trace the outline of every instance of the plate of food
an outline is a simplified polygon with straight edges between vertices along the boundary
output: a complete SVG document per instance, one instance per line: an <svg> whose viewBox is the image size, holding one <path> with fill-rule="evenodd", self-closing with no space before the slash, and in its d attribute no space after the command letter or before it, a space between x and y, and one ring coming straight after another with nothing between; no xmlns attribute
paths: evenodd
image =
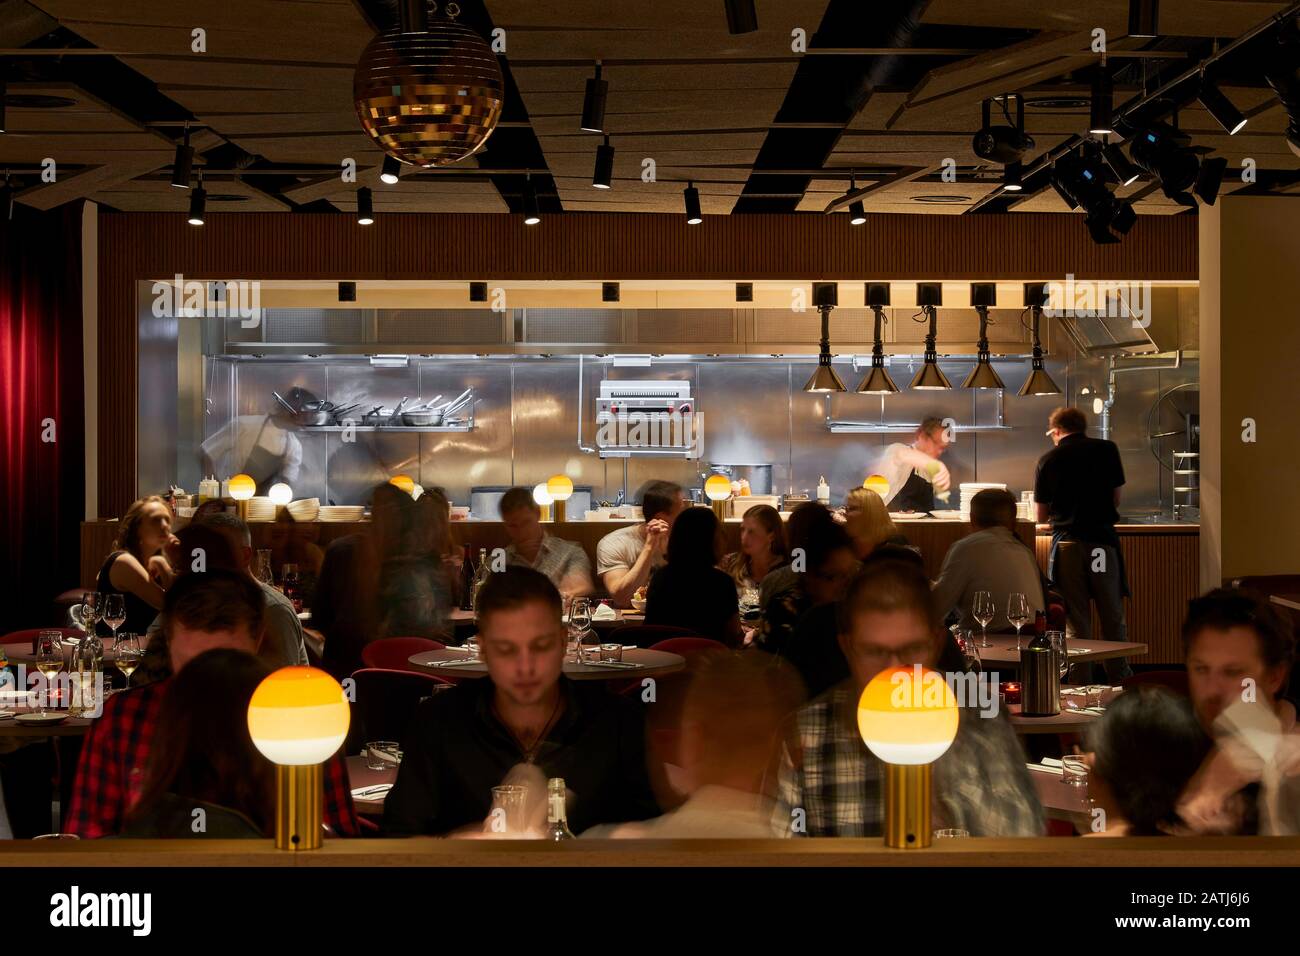
<svg viewBox="0 0 1300 956"><path fill-rule="evenodd" d="M646 606L646 598L647 588L643 586L637 589L632 595L630 600L633 607L638 613L644 613Z"/></svg>

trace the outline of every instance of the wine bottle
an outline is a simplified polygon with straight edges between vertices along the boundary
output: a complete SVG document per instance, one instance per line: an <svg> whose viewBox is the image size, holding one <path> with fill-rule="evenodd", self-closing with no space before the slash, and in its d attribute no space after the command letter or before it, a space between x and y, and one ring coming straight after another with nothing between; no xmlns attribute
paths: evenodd
<svg viewBox="0 0 1300 956"><path fill-rule="evenodd" d="M472 553L472 547L466 543L463 549L463 555L459 577L460 609L464 611L473 611L473 584L475 576L475 568Z"/></svg>

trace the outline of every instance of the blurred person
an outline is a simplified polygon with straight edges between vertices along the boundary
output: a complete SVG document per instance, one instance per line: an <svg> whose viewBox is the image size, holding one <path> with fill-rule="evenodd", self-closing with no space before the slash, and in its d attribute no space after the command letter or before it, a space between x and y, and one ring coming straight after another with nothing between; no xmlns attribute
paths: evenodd
<svg viewBox="0 0 1300 956"><path fill-rule="evenodd" d="M534 499L531 490L523 487L512 487L502 497L499 507L504 529L511 542L506 551L507 563L531 568L545 575L556 587L564 598L590 595L595 591L589 558L579 544L554 537L545 530L541 522L541 509Z"/></svg>
<svg viewBox="0 0 1300 956"><path fill-rule="evenodd" d="M844 509L845 527L853 541L856 558L864 561L878 548L884 545L906 546L908 541L891 518L883 500L875 491L858 486L847 493Z"/></svg>
<svg viewBox="0 0 1300 956"><path fill-rule="evenodd" d="M397 781L385 800L384 827L394 835L443 834L468 826L478 829L489 814L493 787L502 784L517 764L536 764L545 778L562 777L573 794L568 807L568 823L575 833L597 824L645 819L659 812L647 774L643 720L637 704L593 682L573 682L562 675L566 641L561 595L547 577L531 569L515 566L490 576L479 594L478 641L488 674L421 702L406 733Z"/></svg>
<svg viewBox="0 0 1300 956"><path fill-rule="evenodd" d="M1092 606L1095 602L1103 640L1124 642L1127 638L1124 599L1129 594L1122 553L1115 526L1119 518L1117 510L1125 477L1118 448L1113 442L1087 437L1087 416L1075 407L1059 407L1050 414L1048 434L1055 447L1039 458L1034 487L1038 523L1052 523L1052 543L1048 561L1048 578L1064 599L1068 618L1067 629L1070 640L1092 638ZM1103 662L1107 680L1115 685L1133 673L1126 658L1111 658Z"/></svg>
<svg viewBox="0 0 1300 956"><path fill-rule="evenodd" d="M1125 691L1108 706L1103 717L1093 726L1087 738L1091 749L1088 797L1105 812L1104 825L1098 836L1135 836L1182 835L1189 832L1177 812L1178 799L1208 753L1211 744L1187 699L1162 687L1138 685Z"/></svg>
<svg viewBox="0 0 1300 956"><path fill-rule="evenodd" d="M248 726L248 705L256 688L272 671L263 660L236 649L214 649L198 655L177 675L158 712L158 726L147 758L140 798L128 815L121 836L144 838L232 838L273 836L275 821L275 767L253 745ZM195 809L203 809L203 829L195 831Z"/></svg>
<svg viewBox="0 0 1300 956"><path fill-rule="evenodd" d="M721 551L721 528L712 508L688 506L677 518L670 532L666 553L667 563L652 575L646 594L645 623L683 628L733 647L743 644L736 587L731 577L716 567Z"/></svg>
<svg viewBox="0 0 1300 956"><path fill-rule="evenodd" d="M664 564L669 532L674 521L686 505L681 485L666 481L652 481L645 484L638 495L642 512L642 523L619 529L603 537L598 543L596 553L597 574L616 607L630 608L633 594L648 584L651 573Z"/></svg>
<svg viewBox="0 0 1300 956"><path fill-rule="evenodd" d="M1295 661L1296 639L1289 620L1266 598L1248 591L1219 588L1191 601L1182 631L1191 703L1202 727L1211 737L1215 745L1186 791L1179 812L1192 828L1201 833L1300 833L1300 734L1294 705L1281 696ZM1257 752L1261 744L1277 748L1267 763ZM1250 731L1241 726L1242 720L1250 721ZM1256 707L1262 712L1254 716L1248 712Z"/></svg>
<svg viewBox="0 0 1300 956"><path fill-rule="evenodd" d="M443 558L430 552L429 525L422 520L420 506L408 493L386 482L374 488L372 499L373 531L380 564L377 583L377 611L378 637L415 636L444 641L450 637L449 615L452 607L451 575Z"/></svg>
<svg viewBox="0 0 1300 956"><path fill-rule="evenodd" d="M975 593L982 590L991 593L995 613L988 630L1007 633L1015 628L1007 619L1008 598L1013 593L1024 593L1032 617L1035 612L1046 610L1045 597L1036 555L1015 533L1017 500L1006 490L986 489L976 494L971 501L970 520L973 532L952 544L945 555L938 579L934 582L934 598L939 616L944 619L955 609L961 612L961 626L968 628L979 627L971 614Z"/></svg>
<svg viewBox="0 0 1300 956"><path fill-rule="evenodd" d="M372 536L368 534L352 534L331 541L326 550L311 609L313 627L323 636L322 668L340 682L364 666L361 650L379 633L379 559Z"/></svg>
<svg viewBox="0 0 1300 956"><path fill-rule="evenodd" d="M902 561L878 561L856 579L839 607L839 638L851 677L799 709L790 738L783 748L778 776L778 797L772 819L773 833L784 836L880 836L884 819L884 764L866 748L859 733L856 714L860 695L874 676L892 666L937 666L945 635L932 603L929 583L921 569ZM964 828L974 836L1033 836L1043 832L1042 809L1026 769L1023 751L1005 715L982 716L977 709L961 706L958 732L950 749L933 764L934 826Z"/></svg>
<svg viewBox="0 0 1300 956"><path fill-rule="evenodd" d="M783 723L803 698L797 677L787 668L770 666L751 653L721 652L704 656L694 663L680 718L679 766L674 784L688 799L669 813L644 822L594 828L583 835L652 839L705 838L770 838L771 800L763 794L763 782L773 769L773 755L779 753Z"/></svg>
<svg viewBox="0 0 1300 956"><path fill-rule="evenodd" d="M201 444L203 474L247 474L255 480L257 495L265 495L273 484L282 482L294 487L298 486L303 458L302 445L296 433L300 427L294 415L276 401L270 413L236 416ZM313 393L301 387L292 387L284 397L292 407L301 410L306 404L317 400Z"/></svg>
<svg viewBox="0 0 1300 956"><path fill-rule="evenodd" d="M102 716L95 720L85 737L63 829L86 839L118 834L140 795L149 755L160 726L160 713L174 681L170 679L118 692L104 701ZM190 662L204 652L224 647L255 655L262 638L265 603L261 590L247 574L220 570L182 575L168 592L162 611L162 624L172 675L179 675ZM335 754L324 766L324 821L338 835L355 836L359 830L341 754Z"/></svg>
<svg viewBox="0 0 1300 956"><path fill-rule="evenodd" d="M950 443L942 418L932 416L924 418L918 427L910 444L894 443L887 446L874 469L888 480L888 496L883 500L891 512L929 512L935 509L935 493L948 493L952 481L948 469L939 459L944 455Z"/></svg>
<svg viewBox="0 0 1300 956"><path fill-rule="evenodd" d="M725 555L719 563L719 568L731 576L738 592L748 589L757 589L767 574L787 563L785 524L778 511L770 505L758 505L747 510L741 520L740 549Z"/></svg>
<svg viewBox="0 0 1300 956"><path fill-rule="evenodd" d="M153 495L135 501L122 517L112 550L102 565L97 578L97 590L101 595L122 594L127 618L118 630L123 633L144 633L156 616L163 603L165 593L176 575L163 552L174 539L171 533L172 511L160 496ZM101 626L101 635L108 630Z"/></svg>
<svg viewBox="0 0 1300 956"><path fill-rule="evenodd" d="M301 589L309 596L314 590L314 583L319 575L325 549L320 544L320 524L314 521L298 522L286 511L282 511L270 526L268 544L273 556L280 564L293 563L299 567Z"/></svg>

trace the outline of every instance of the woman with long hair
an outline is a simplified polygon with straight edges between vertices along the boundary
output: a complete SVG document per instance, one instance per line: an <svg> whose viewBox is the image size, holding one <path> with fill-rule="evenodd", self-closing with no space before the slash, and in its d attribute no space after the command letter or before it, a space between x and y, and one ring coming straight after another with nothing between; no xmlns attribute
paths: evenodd
<svg viewBox="0 0 1300 956"><path fill-rule="evenodd" d="M176 674L166 692L147 759L141 793L128 817L122 836L147 838L262 837L272 835L275 819L275 767L255 748L248 729L247 710L255 689L271 671L267 665L253 655L234 649L215 649L197 656ZM195 830L196 810L203 810L204 828Z"/></svg>
<svg viewBox="0 0 1300 956"><path fill-rule="evenodd" d="M743 642L735 584L731 577L716 567L721 550L720 525L711 508L688 507L677 516L670 532L666 553L667 563L654 574L647 589L646 624L681 627L731 646L740 646Z"/></svg>
<svg viewBox="0 0 1300 956"><path fill-rule="evenodd" d="M846 529L852 539L856 556L860 560L865 560L881 545L906 545L907 541L890 517L884 501L878 493L866 488L858 487L850 490L846 498L844 513Z"/></svg>
<svg viewBox="0 0 1300 956"><path fill-rule="evenodd" d="M742 518L740 536L740 549L724 556L718 567L733 578L738 592L750 588L757 588L767 574L787 562L785 526L778 511L769 505L760 505L748 509Z"/></svg>
<svg viewBox="0 0 1300 956"><path fill-rule="evenodd" d="M162 606L165 592L176 576L163 552L175 540L171 533L172 512L166 502L158 495L138 499L132 504L120 521L116 539L98 574L97 589L100 594L122 594L127 618L118 630L122 633L144 633Z"/></svg>

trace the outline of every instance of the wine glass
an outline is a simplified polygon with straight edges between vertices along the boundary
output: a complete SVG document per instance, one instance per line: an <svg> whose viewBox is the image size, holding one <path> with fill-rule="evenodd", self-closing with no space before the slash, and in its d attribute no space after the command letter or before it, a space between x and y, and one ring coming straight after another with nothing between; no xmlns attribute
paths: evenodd
<svg viewBox="0 0 1300 956"><path fill-rule="evenodd" d="M299 592L299 573L297 563L285 563L282 568L282 575L281 582L284 595L292 602L295 612L300 612L302 608L301 596Z"/></svg>
<svg viewBox="0 0 1300 956"><path fill-rule="evenodd" d="M974 673L982 673L982 661L980 657L978 647L972 638L971 632L955 623L950 630L956 644L963 657L964 667L967 672Z"/></svg>
<svg viewBox="0 0 1300 956"><path fill-rule="evenodd" d="M1016 627L1016 649L1017 655L1021 649L1021 629L1030 619L1030 611L1026 595L1016 591L1009 596L1007 610L1007 620Z"/></svg>
<svg viewBox="0 0 1300 956"><path fill-rule="evenodd" d="M115 637L114 648L115 665L127 680L129 686L131 675L138 667L144 655L144 650L140 645L138 635L134 633L126 633Z"/></svg>
<svg viewBox="0 0 1300 956"><path fill-rule="evenodd" d="M105 595L103 621L110 627L114 641L116 641L117 629L125 622L126 618L124 595L117 593Z"/></svg>
<svg viewBox="0 0 1300 956"><path fill-rule="evenodd" d="M1046 635L1058 659L1059 675L1063 683L1067 677L1071 666L1068 656L1066 631L1049 631Z"/></svg>
<svg viewBox="0 0 1300 956"><path fill-rule="evenodd" d="M972 617L981 625L982 633L980 647L987 648L991 646L988 640L987 631L987 626L993 619L995 615L995 606L990 592L982 590L975 592L972 609Z"/></svg>
<svg viewBox="0 0 1300 956"><path fill-rule="evenodd" d="M589 631L592 618L592 608L589 599L580 597L574 599L570 609L569 624L576 643L579 660L581 659L581 647Z"/></svg>
<svg viewBox="0 0 1300 956"><path fill-rule="evenodd" d="M40 695L42 716L47 715L47 704L58 675L63 665L63 654L60 631L40 631L37 638L35 652L35 666L45 680L46 686L44 693Z"/></svg>

